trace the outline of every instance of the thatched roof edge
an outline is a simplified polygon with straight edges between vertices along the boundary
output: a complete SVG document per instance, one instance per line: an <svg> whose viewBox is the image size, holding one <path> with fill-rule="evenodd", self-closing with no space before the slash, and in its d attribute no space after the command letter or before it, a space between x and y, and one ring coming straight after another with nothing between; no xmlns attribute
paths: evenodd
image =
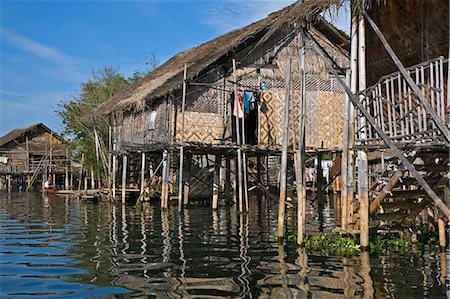
<svg viewBox="0 0 450 299"><path fill-rule="evenodd" d="M0 147L2 147L6 144L22 136L26 133L30 131L39 126L49 133L52 133L54 137L65 143L67 143L67 141L65 140L56 133L52 131L52 130L42 123L37 123L22 128L18 128L13 130L1 137L0 138Z"/></svg>
<svg viewBox="0 0 450 299"><path fill-rule="evenodd" d="M279 11L272 13L266 18L239 29L233 30L205 43L179 53L135 83L111 99L101 104L88 116L89 118L107 115L115 111L119 111L132 106L138 106L142 107L150 101L172 93L180 89L182 85L184 64L187 63L188 69L188 80L192 80L221 58L230 53L234 53L240 46L258 34L264 34L263 38L267 38L279 28L286 24L292 24L296 26L305 26L312 23L317 20L317 16L323 11L333 5L339 5L343 0L306 0L302 2L297 2ZM321 23L327 22L320 17ZM346 35L341 32L344 37Z"/></svg>

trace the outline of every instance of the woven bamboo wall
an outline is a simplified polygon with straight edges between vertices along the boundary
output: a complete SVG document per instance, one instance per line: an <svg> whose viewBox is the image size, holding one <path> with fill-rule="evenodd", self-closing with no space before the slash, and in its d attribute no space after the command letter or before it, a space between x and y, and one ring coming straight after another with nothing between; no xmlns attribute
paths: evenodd
<svg viewBox="0 0 450 299"><path fill-rule="evenodd" d="M202 113L189 111L185 111L185 123L184 142L199 142L209 144L219 143L222 138L222 118L219 114L206 113ZM177 118L177 131L176 140L179 141L181 140L181 116Z"/></svg>

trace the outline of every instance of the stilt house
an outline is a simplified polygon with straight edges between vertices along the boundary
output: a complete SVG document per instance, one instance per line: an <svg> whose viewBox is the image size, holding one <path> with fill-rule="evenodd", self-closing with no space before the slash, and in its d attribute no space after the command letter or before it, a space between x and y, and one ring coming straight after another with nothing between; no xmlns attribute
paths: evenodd
<svg viewBox="0 0 450 299"><path fill-rule="evenodd" d="M115 115L118 126L113 130L116 142L114 150L118 153L160 152L165 149L178 149L181 143L188 152L204 154L230 154L239 142L249 153L267 155L279 153L281 149L286 91L286 68L289 59L291 73L288 92L290 96L290 146L295 143L298 127L301 86L300 62L302 37L298 28L298 23L303 23L344 70L348 67L348 37L318 15L336 1L321 1L300 2L272 14L265 19L228 33L194 48L179 53L124 92L94 110L94 116ZM333 76L329 74L321 57L313 52L307 44L305 52L306 78L306 144L308 149L340 150L342 146L344 91ZM238 94L248 92L255 96L255 102L246 114L245 119L238 118L240 141L236 135L236 118L233 112L235 87ZM185 82L185 104L183 108L183 82ZM185 64L187 70L185 80L183 76ZM236 63L236 68L233 72L233 59Z"/></svg>
<svg viewBox="0 0 450 299"><path fill-rule="evenodd" d="M68 165L68 156L70 151L70 147L65 140L42 123L38 123L22 128L15 129L0 138L0 172L3 182L7 181L7 189L20 189L24 191L26 187L30 188L36 180L45 181L49 175L54 175L54 183L63 185L66 172Z"/></svg>

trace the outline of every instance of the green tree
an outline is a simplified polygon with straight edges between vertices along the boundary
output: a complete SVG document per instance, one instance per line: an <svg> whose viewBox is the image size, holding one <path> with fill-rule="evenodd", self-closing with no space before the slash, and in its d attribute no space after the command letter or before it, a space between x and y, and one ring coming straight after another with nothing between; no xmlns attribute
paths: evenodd
<svg viewBox="0 0 450 299"><path fill-rule="evenodd" d="M63 127L63 134L72 140L72 147L76 156L80 158L83 152L85 156L85 165L88 170L93 169L97 175L102 175L106 173L105 161L107 154L109 119L105 117L96 119L89 118L88 115L100 104L112 98L118 93L126 88L131 82L140 79L135 76L131 79L127 79L115 69L111 67L106 67L97 71L93 71L92 78L82 85L80 94L74 99L61 102L56 111L57 115L62 119ZM96 141L100 146L100 151L96 152Z"/></svg>

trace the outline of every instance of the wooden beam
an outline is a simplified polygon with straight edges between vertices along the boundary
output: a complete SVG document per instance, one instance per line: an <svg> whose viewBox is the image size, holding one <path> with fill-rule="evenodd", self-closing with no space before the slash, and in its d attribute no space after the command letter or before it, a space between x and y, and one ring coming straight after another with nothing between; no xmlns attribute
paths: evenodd
<svg viewBox="0 0 450 299"><path fill-rule="evenodd" d="M336 64L328 54L321 47L311 34L306 32L308 36L313 42L314 50L320 55L324 57L329 69L335 76L340 85L342 86L349 97L353 105L360 110L367 120L387 146L392 150L393 154L398 157L409 172L414 176L419 183L428 194L439 209L445 216L448 220L450 217L450 209L445 204L437 195L425 180L403 154L395 145L379 126L375 122L373 118L369 113L362 105L346 84L342 80L334 68Z"/></svg>
<svg viewBox="0 0 450 299"><path fill-rule="evenodd" d="M369 16L366 11L363 11L364 15L372 28L382 43L384 47L390 56L394 63L400 71L407 82L416 95L417 95L418 99L427 112L430 114L434 122L439 128L447 140L450 143L450 132L448 128L445 123L437 113L432 107L430 103L425 99L424 95L416 84L412 79L400 60L391 47L378 27L375 23Z"/></svg>

